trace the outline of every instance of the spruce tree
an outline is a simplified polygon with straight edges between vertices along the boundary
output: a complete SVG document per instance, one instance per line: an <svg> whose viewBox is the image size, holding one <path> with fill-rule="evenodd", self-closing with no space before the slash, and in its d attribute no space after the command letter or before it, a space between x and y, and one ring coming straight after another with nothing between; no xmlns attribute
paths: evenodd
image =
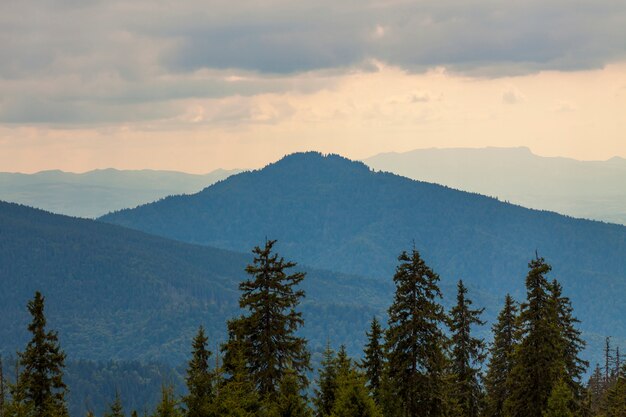
<svg viewBox="0 0 626 417"><path fill-rule="evenodd" d="M317 382L317 386L313 400L316 417L325 417L329 416L333 408L335 400L336 392L338 388L337 376L337 362L335 354L328 341L321 362L321 367L318 374Z"/></svg>
<svg viewBox="0 0 626 417"><path fill-rule="evenodd" d="M33 300L28 302L28 310L32 316L32 320L27 329L32 333L32 338L28 343L25 350L18 355L22 370L19 379L17 390L21 391L25 405L33 412L33 417L59 417L68 416L65 397L67 388L63 380L63 374L65 355L59 345L57 333L53 331L46 331L46 319L44 313L44 298L37 290Z"/></svg>
<svg viewBox="0 0 626 417"><path fill-rule="evenodd" d="M411 253L404 252L398 257L399 262L393 279L396 286L394 300L388 311L389 317L388 328L386 332L386 344L389 384L397 400L401 415L405 417L425 416L438 417L445 414L445 405L440 395L445 389L445 371L447 364L444 350L447 343L442 328L446 318L443 308L439 303L441 293L438 286L439 276L428 267L414 248Z"/></svg>
<svg viewBox="0 0 626 417"><path fill-rule="evenodd" d="M300 393L302 389L301 380L293 369L287 368L283 374L279 386L279 390L275 400L267 399L265 405L266 410L264 414L268 417L310 417L312 414L306 400Z"/></svg>
<svg viewBox="0 0 626 417"><path fill-rule="evenodd" d="M105 413L104 412L104 417L124 417L124 415L122 403L118 391L116 391L115 397L113 402L109 405L109 411Z"/></svg>
<svg viewBox="0 0 626 417"><path fill-rule="evenodd" d="M562 340L558 323L556 307L550 298L550 285L545 276L552 269L543 258L538 257L529 263L530 270L526 278L527 301L521 305L519 320L520 329L519 334L520 342L514 351L513 360L514 364L508 379L508 384L511 390L504 406L506 417L542 417L543 413L547 406L547 402L554 386L565 374L565 365L562 353Z"/></svg>
<svg viewBox="0 0 626 417"><path fill-rule="evenodd" d="M211 354L207 347L207 339L203 327L201 326L193 340L192 347L192 357L188 364L186 382L188 394L182 399L186 406L186 413L188 417L206 417L213 398L213 375L209 367L209 361Z"/></svg>
<svg viewBox="0 0 626 417"><path fill-rule="evenodd" d="M554 386L548 399L546 409L543 413L543 417L575 417L571 410L572 404L574 400L573 395L567 383L560 379Z"/></svg>
<svg viewBox="0 0 626 417"><path fill-rule="evenodd" d="M550 288L552 301L555 305L556 310L558 327L561 338L561 351L562 359L565 365L566 376L565 381L568 385L577 403L581 403L583 390L581 379L589 364L580 358L580 354L584 349L586 344L581 336L581 331L576 328L576 325L581 322L573 316L573 310L570 300L562 294L562 286L557 280L553 280Z"/></svg>
<svg viewBox="0 0 626 417"><path fill-rule="evenodd" d="M338 376L338 384L337 397L331 415L333 417L382 417L382 413L372 397L366 385L365 377L357 371L353 366L349 368Z"/></svg>
<svg viewBox="0 0 626 417"><path fill-rule="evenodd" d="M508 293L505 298L504 306L498 315L497 322L492 326L493 338L493 342L490 348L490 359L485 380L486 395L486 415L489 417L503 417L503 409L504 401L510 396L510 390L507 382L513 366L513 353L518 341L517 337L519 330L517 323L517 316L518 310L515 301Z"/></svg>
<svg viewBox="0 0 626 417"><path fill-rule="evenodd" d="M153 417L181 417L182 413L178 407L178 402L175 396L173 386L169 385L163 385L161 391L161 399L154 412Z"/></svg>
<svg viewBox="0 0 626 417"><path fill-rule="evenodd" d="M472 336L472 326L485 324L479 317L485 309L471 309L472 301L467 296L468 291L461 279L457 286L457 303L450 311L450 325L452 349L451 362L451 368L455 378L455 398L461 412L461 416L468 417L478 417L482 407L482 392L480 371L484 357L485 344L483 340Z"/></svg>
<svg viewBox="0 0 626 417"><path fill-rule="evenodd" d="M376 403L379 404L381 381L383 372L384 356L382 340L383 334L380 324L375 316L373 317L369 332L366 332L368 342L365 346L364 353L364 358L362 362L362 367L365 371L365 375L370 390Z"/></svg>
<svg viewBox="0 0 626 417"><path fill-rule="evenodd" d="M614 385L608 390L606 397L606 404L605 411L606 409L605 417L626 417L626 365L617 374Z"/></svg>
<svg viewBox="0 0 626 417"><path fill-rule="evenodd" d="M303 324L302 313L295 311L305 292L294 288L304 279L305 273L298 272L288 275L285 271L297 265L271 252L276 241L270 240L265 243L264 249L257 246L253 249L254 257L253 264L247 266L246 271L252 278L241 283L239 287L242 292L239 303L241 308L246 309L248 314L241 317L231 325L240 332L245 345L245 356L248 369L262 398L274 398L277 392L285 371L289 367L293 368L304 386L307 382L305 372L309 370L309 355L304 338L296 336L296 332Z"/></svg>
<svg viewBox="0 0 626 417"><path fill-rule="evenodd" d="M586 389L586 402L592 416L599 415L603 404L605 393L605 386L603 374L599 364L596 364L596 366L588 381Z"/></svg>

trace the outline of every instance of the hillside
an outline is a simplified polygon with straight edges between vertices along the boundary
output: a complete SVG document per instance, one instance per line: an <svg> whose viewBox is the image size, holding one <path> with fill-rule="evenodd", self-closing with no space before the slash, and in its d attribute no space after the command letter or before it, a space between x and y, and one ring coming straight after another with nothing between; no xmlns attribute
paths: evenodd
<svg viewBox="0 0 626 417"><path fill-rule="evenodd" d="M0 173L0 200L19 203L60 214L89 218L97 217L112 211L144 204L171 195L194 193L239 171L235 170L217 170L205 175L196 175L170 171L103 169L79 174L60 171L44 171L33 174L7 173Z"/></svg>
<svg viewBox="0 0 626 417"><path fill-rule="evenodd" d="M626 227L570 218L552 212L531 210L477 194L458 191L434 184L415 181L389 173L373 172L366 165L337 156L307 153L291 155L261 170L235 175L194 195L172 197L131 210L125 210L105 216L101 220L184 241L241 251L267 236L279 239L284 254L312 266L373 277L385 282L392 276L398 252L415 244L433 268L447 280L461 279L499 298L508 291L520 297L528 260L538 251L555 268L552 277L562 281L586 330L602 335L626 336L626 318L623 314L623 296L626 290Z"/></svg>
<svg viewBox="0 0 626 417"><path fill-rule="evenodd" d="M60 340L70 359L163 361L177 366L187 359L191 339L201 323L206 327L213 346L224 337L226 320L238 313L238 283L245 278L244 268L253 258L249 255L181 243L94 221L61 216L14 204L0 202L0 346L0 355L8 356L24 346L28 336L26 326L30 318L26 309L26 303L38 289L46 296L47 314L50 327L59 330ZM302 308L307 324L302 333L310 339L310 349L320 351L328 336L338 343L346 343L355 354L360 349L366 327L372 315L384 309L390 298L378 294L390 294L392 283L382 283L358 277L302 268L309 273L302 286L308 294ZM278 242L277 251L283 249Z"/></svg>
<svg viewBox="0 0 626 417"><path fill-rule="evenodd" d="M626 160L617 157L606 161L580 161L568 158L542 157L534 154L527 148L434 149L417 150L401 153L389 153L379 154L362 161L374 169L395 173L409 178L441 184L462 190L488 195L530 208L549 210L572 216L626 224Z"/></svg>

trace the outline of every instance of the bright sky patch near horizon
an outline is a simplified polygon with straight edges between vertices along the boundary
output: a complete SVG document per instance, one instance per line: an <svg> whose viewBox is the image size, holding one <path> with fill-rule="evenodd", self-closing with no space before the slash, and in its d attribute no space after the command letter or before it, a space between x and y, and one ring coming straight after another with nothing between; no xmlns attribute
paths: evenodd
<svg viewBox="0 0 626 417"><path fill-rule="evenodd" d="M626 153L626 3L611 1L530 0L516 4L485 0L402 1L360 0L306 2L277 0L243 2L209 1L38 0L30 2L11 0L0 3L0 171L33 172L50 168L78 172L96 168L167 169L200 173L219 168L255 168L295 151L312 150L337 153L357 159L384 152L433 147L527 146L539 155L601 160Z"/></svg>

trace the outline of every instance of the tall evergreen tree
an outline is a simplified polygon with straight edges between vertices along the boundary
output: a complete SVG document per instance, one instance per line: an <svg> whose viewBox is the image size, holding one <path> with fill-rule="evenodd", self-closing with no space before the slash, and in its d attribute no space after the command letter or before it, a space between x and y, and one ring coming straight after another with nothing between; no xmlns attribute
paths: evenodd
<svg viewBox="0 0 626 417"><path fill-rule="evenodd" d="M383 334L380 324L376 317L373 317L369 332L366 332L368 342L365 346L364 353L364 357L362 364L369 387L375 401L378 405L380 396L381 380L383 372L384 358L383 344L382 340Z"/></svg>
<svg viewBox="0 0 626 417"><path fill-rule="evenodd" d="M279 390L275 399L267 399L265 405L265 414L269 417L310 417L312 414L306 400L301 394L302 387L301 380L293 369L289 368L285 370L279 385Z"/></svg>
<svg viewBox="0 0 626 417"><path fill-rule="evenodd" d="M571 410L574 399L573 395L567 383L560 379L554 386L548 399L546 409L543 413L543 417L575 417Z"/></svg>
<svg viewBox="0 0 626 417"><path fill-rule="evenodd" d="M490 348L490 359L485 380L485 386L487 395L486 400L486 415L489 417L503 417L503 409L504 401L510 396L510 390L507 382L513 366L513 353L518 341L517 337L519 330L517 323L517 316L518 310L515 301L508 293L505 298L504 306L498 315L497 322L492 326L493 338L493 342Z"/></svg>
<svg viewBox="0 0 626 417"><path fill-rule="evenodd" d="M161 392L161 399L154 412L153 417L181 417L182 414L178 406L179 405L175 395L173 386L169 385L163 385Z"/></svg>
<svg viewBox="0 0 626 417"><path fill-rule="evenodd" d="M188 364L186 382L188 394L182 399L186 406L186 413L188 417L206 417L213 398L213 375L209 367L209 361L211 354L207 347L207 343L208 339L205 334L203 326L201 326L193 340L192 345L192 357Z"/></svg>
<svg viewBox="0 0 626 417"><path fill-rule="evenodd" d="M587 399L586 400L589 410L592 416L596 416L600 414L605 394L605 389L604 376L599 364L597 364L587 383L586 392Z"/></svg>
<svg viewBox="0 0 626 417"><path fill-rule="evenodd" d="M116 391L115 397L113 402L109 405L109 411L105 413L104 412L104 417L124 417L123 407L122 404L120 396L118 391Z"/></svg>
<svg viewBox="0 0 626 417"><path fill-rule="evenodd" d="M618 372L614 385L608 390L606 398L605 415L607 417L626 417L626 365Z"/></svg>
<svg viewBox="0 0 626 417"><path fill-rule="evenodd" d="M53 331L46 331L46 319L44 313L44 297L37 290L33 300L28 302L28 310L32 316L32 320L27 329L32 333L32 338L28 343L24 352L18 354L22 370L19 379L18 385L23 394L25 403L32 411L34 417L62 417L68 415L65 397L67 388L63 380L63 372L65 356L59 345L57 333Z"/></svg>
<svg viewBox="0 0 626 417"><path fill-rule="evenodd" d="M565 376L565 365L562 353L562 342L555 305L550 298L550 285L545 276L552 269L543 258L538 257L529 263L530 270L526 278L527 301L521 305L519 320L520 329L519 333L520 343L516 348L513 357L514 365L509 376L508 383L511 387L510 396L505 402L504 408L506 417L542 417L549 397L555 384Z"/></svg>
<svg viewBox="0 0 626 417"><path fill-rule="evenodd" d="M450 325L452 349L451 368L455 378L455 397L461 412L461 416L468 417L478 417L482 407L482 390L480 378L481 367L485 357L485 344L483 340L472 336L472 326L485 324L479 317L485 309L471 309L472 301L467 296L468 291L461 279L457 286L457 304L450 310Z"/></svg>
<svg viewBox="0 0 626 417"><path fill-rule="evenodd" d="M573 310L570 300L562 294L562 286L557 280L553 280L550 287L551 293L551 298L556 310L558 328L561 338L561 355L565 366L566 376L565 381L568 385L577 403L580 403L582 396L582 377L589 364L580 357L580 353L585 349L585 343L581 336L581 331L576 328L576 325L581 322L573 316Z"/></svg>
<svg viewBox="0 0 626 417"><path fill-rule="evenodd" d="M353 366L351 366L339 374L337 396L331 415L333 417L382 417L382 413L372 397L366 385L366 381L364 375L360 374Z"/></svg>
<svg viewBox="0 0 626 417"><path fill-rule="evenodd" d="M245 345L245 354L247 366L262 398L275 397L285 370L290 367L295 371L304 386L306 383L305 372L309 370L309 355L304 338L296 336L296 332L303 324L302 313L295 311L305 292L294 288L304 279L305 273L298 272L288 275L285 271L297 265L271 252L276 241L268 240L263 248L258 247L253 248L254 258L253 264L247 266L246 271L252 278L240 284L241 295L239 303L240 307L247 310L248 314L236 320L233 326L238 328Z"/></svg>
<svg viewBox="0 0 626 417"><path fill-rule="evenodd" d="M313 400L316 417L326 417L330 415L333 408L338 387L338 377L337 362L335 354L328 341L323 355L317 381L317 386Z"/></svg>
<svg viewBox="0 0 626 417"><path fill-rule="evenodd" d="M389 308L389 324L386 333L386 345L389 383L397 399L402 416L407 417L423 416L438 417L445 414L445 405L440 395L444 391L446 362L445 349L447 342L442 329L446 318L443 308L440 304L441 294L438 284L439 276L425 264L417 250L413 249L411 253L404 252L398 257L399 262L394 277L396 288L393 304Z"/></svg>

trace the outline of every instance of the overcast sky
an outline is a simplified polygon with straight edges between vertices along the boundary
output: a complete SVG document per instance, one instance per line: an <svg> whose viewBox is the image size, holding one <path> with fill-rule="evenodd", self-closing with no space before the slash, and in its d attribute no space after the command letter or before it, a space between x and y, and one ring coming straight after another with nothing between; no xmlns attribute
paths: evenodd
<svg viewBox="0 0 626 417"><path fill-rule="evenodd" d="M415 1L393 0L266 0L262 1L180 0L1 0L0 9L0 171L32 172L44 169L79 171L105 167L171 169L202 173L216 168L259 167L289 152L314 149L361 159L379 152L434 147L529 146L537 155L557 155L585 159L607 159L615 155L626 157L626 1L616 0L441 0Z"/></svg>

